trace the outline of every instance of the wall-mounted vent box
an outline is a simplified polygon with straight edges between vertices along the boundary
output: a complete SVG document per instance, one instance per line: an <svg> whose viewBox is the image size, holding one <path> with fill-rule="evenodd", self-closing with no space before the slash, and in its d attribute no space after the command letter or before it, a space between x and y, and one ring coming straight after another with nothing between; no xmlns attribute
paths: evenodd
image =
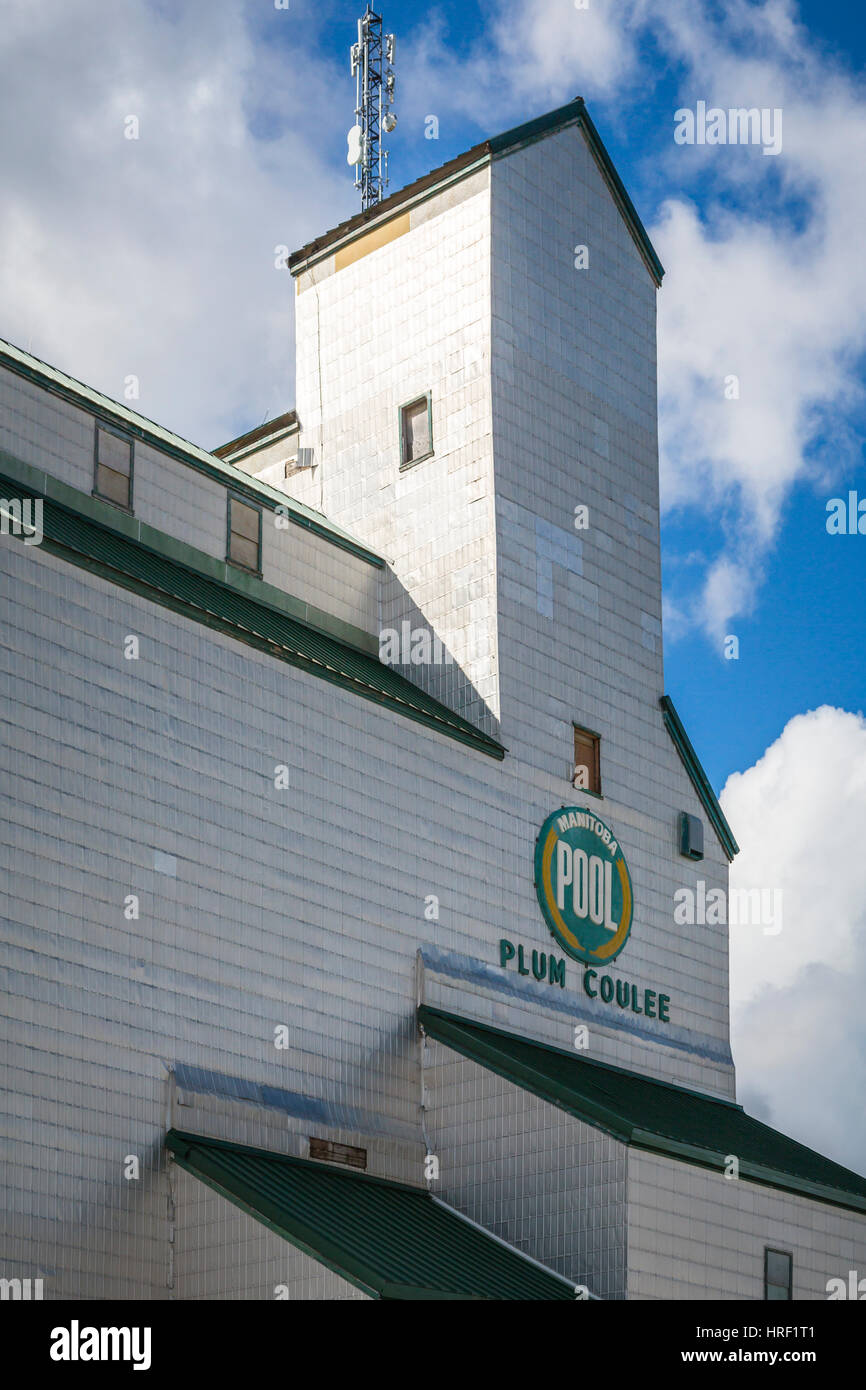
<svg viewBox="0 0 866 1390"><path fill-rule="evenodd" d="M704 857L703 834L703 824L700 818L682 811L679 817L680 841L680 851L683 856L693 860L700 860Z"/></svg>

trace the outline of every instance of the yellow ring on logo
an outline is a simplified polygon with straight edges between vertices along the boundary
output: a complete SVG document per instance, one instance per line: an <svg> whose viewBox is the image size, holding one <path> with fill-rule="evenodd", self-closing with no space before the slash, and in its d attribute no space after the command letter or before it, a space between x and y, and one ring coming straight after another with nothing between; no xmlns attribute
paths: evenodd
<svg viewBox="0 0 866 1390"><path fill-rule="evenodd" d="M564 921L554 898L550 871L554 848L558 838L556 827L552 825L543 849L542 864L542 884L548 907L558 928L565 938L577 951L582 952L584 948ZM623 901L622 913L616 934L603 946L596 951L587 951L595 960L607 960L622 947L630 928L632 902L630 885L624 861L621 857L616 863L622 887Z"/></svg>

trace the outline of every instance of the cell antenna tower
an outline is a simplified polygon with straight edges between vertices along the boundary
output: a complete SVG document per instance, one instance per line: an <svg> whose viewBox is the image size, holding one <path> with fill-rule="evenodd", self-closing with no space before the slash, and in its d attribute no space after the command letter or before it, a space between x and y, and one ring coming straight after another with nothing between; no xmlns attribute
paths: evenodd
<svg viewBox="0 0 866 1390"><path fill-rule="evenodd" d="M396 79L392 65L395 51L395 35L382 33L383 18L368 5L366 12L358 22L358 40L351 48L351 73L356 79L355 123L348 133L348 164L355 166L355 187L361 189L362 211L380 202L388 185L388 152L382 147L381 137L395 129L397 118L392 109Z"/></svg>

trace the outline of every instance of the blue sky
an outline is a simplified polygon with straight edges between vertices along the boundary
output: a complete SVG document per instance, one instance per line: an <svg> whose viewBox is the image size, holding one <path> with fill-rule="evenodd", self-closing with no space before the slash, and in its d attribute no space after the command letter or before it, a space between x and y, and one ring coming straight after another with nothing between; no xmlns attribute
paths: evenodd
<svg viewBox="0 0 866 1390"><path fill-rule="evenodd" d="M827 704L858 712L863 711L866 662L866 554L863 536L829 536L825 530L825 491L818 495L807 485L797 488L786 505L783 525L767 566L764 585L754 615L731 624L740 641L739 660L725 660L704 634L691 633L665 645L666 683L717 792L730 772L751 766L795 714ZM668 516L662 526L664 581L675 573L693 533L689 520ZM860 497L866 496L866 479L862 465L851 473L851 486L860 485Z"/></svg>
<svg viewBox="0 0 866 1390"><path fill-rule="evenodd" d="M742 1097L772 1122L866 1172L866 1110L851 1111L851 1087L866 1094L866 859L860 843L866 818L866 720L862 719L866 641L866 536L826 534L826 501L855 489L866 499L864 357L866 350L866 98L863 6L810 0L591 0L583 12L570 0L445 0L434 8L405 0L384 7L385 27L397 32L397 129L391 140L393 190L480 140L582 95L667 269L657 304L666 683L743 847L731 873L739 886L785 887L785 931L772 938L732 941L734 1043ZM275 248L295 248L358 210L344 144L355 101L347 56L362 6L358 0L292 0L285 11L264 0L5 0L0 45L0 150L0 335L118 399L128 373L140 379L140 413L209 448L293 406L293 305L290 276L276 265ZM782 109L784 139L778 157L753 146L685 146L674 143L675 111L697 104ZM725 635L738 636L739 660L723 659ZM439 140L424 139L426 115L438 116ZM721 385L735 374L740 398L726 401ZM123 138L128 115L140 120L140 139Z"/></svg>

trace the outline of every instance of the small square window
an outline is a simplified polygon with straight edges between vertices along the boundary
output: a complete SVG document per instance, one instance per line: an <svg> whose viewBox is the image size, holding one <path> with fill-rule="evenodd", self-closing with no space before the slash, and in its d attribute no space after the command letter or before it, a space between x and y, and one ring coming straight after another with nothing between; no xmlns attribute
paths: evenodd
<svg viewBox="0 0 866 1390"><path fill-rule="evenodd" d="M600 736L574 725L574 760L572 783L575 789L588 791L601 796L600 757Z"/></svg>
<svg viewBox="0 0 866 1390"><path fill-rule="evenodd" d="M228 536L227 557L230 562L258 574L261 572L261 520L262 514L259 508L230 495L228 502Z"/></svg>
<svg viewBox="0 0 866 1390"><path fill-rule="evenodd" d="M430 395L425 395L401 408L401 467L405 467L431 455L433 451L432 434L432 412Z"/></svg>
<svg viewBox="0 0 866 1390"><path fill-rule="evenodd" d="M793 1260L791 1253L765 1247L764 1258L764 1298L771 1301L792 1300Z"/></svg>
<svg viewBox="0 0 866 1390"><path fill-rule="evenodd" d="M128 510L132 507L133 440L97 423L95 437L95 457L94 494Z"/></svg>

